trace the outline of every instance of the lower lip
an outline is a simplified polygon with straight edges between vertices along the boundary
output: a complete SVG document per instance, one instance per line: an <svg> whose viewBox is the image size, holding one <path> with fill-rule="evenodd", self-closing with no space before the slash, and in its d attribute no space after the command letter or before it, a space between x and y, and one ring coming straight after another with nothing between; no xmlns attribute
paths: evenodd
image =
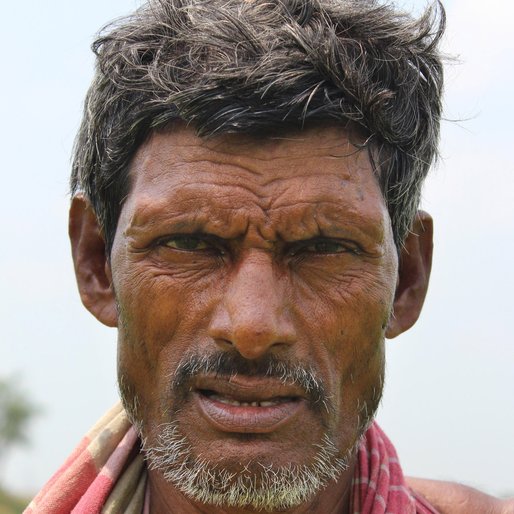
<svg viewBox="0 0 514 514"><path fill-rule="evenodd" d="M275 431L293 420L305 407L305 400L301 399L290 401L267 407L241 406L231 405L221 402L199 393L195 393L195 398L202 414L215 428L223 432L236 433L269 433Z"/></svg>

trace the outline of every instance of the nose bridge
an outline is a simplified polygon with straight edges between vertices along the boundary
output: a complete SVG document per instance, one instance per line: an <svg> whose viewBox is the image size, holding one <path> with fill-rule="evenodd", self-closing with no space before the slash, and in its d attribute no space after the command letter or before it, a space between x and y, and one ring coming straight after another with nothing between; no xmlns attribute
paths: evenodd
<svg viewBox="0 0 514 514"><path fill-rule="evenodd" d="M272 256L264 252L255 252L249 254L243 258L239 266L235 271L228 290L227 299L230 305L233 305L236 316L239 310L242 314L255 310L255 314L260 314L264 317L271 316L278 306L278 300L277 296L279 287L274 273Z"/></svg>
<svg viewBox="0 0 514 514"><path fill-rule="evenodd" d="M229 279L229 284L227 288L212 327L214 337L228 342L235 347L240 354L247 358L252 359L258 358L268 351L272 346L292 343L295 338L294 331L289 318L287 295L287 287L274 268L273 257L270 253L262 250L253 250L245 253L234 268Z"/></svg>

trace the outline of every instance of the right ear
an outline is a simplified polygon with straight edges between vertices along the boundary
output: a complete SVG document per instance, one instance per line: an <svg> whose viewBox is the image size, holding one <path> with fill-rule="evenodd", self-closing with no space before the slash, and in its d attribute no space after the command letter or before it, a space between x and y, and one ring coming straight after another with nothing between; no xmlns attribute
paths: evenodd
<svg viewBox="0 0 514 514"><path fill-rule="evenodd" d="M79 194L72 198L69 216L69 234L76 277L81 299L85 307L101 322L110 327L117 327L117 314L115 297L112 283L110 266L105 249L105 241L96 216L90 204L83 195Z"/></svg>

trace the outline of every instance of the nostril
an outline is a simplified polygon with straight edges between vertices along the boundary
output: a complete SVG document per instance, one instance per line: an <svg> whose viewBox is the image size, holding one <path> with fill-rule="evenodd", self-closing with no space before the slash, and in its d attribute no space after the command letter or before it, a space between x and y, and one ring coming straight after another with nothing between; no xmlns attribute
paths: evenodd
<svg viewBox="0 0 514 514"><path fill-rule="evenodd" d="M227 351L232 349L233 348L233 344L227 339L215 337L214 340L220 349Z"/></svg>
<svg viewBox="0 0 514 514"><path fill-rule="evenodd" d="M291 344L291 342L279 342L281 341L274 343L273 346L276 349L282 349L290 346Z"/></svg>

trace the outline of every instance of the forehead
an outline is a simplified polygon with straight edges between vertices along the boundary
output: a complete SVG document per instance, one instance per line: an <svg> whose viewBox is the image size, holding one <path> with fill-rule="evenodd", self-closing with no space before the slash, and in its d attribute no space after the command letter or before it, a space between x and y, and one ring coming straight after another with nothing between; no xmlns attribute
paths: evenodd
<svg viewBox="0 0 514 514"><path fill-rule="evenodd" d="M149 173L161 173L189 162L198 164L197 171L201 172L204 167L202 163L235 165L246 168L254 174L256 181L264 185L279 177L286 178L297 176L320 175L327 171L336 172L339 178L347 179L359 168L371 169L368 154L357 146L362 142L357 134L351 134L343 127L315 127L302 131L290 131L281 135L277 134L257 137L241 134L227 134L215 137L203 138L196 136L193 130L180 124L169 130L153 133L149 140L138 150L131 166L133 184L146 179ZM311 161L318 161L318 165L323 164L323 168L316 170L308 168Z"/></svg>
<svg viewBox="0 0 514 514"><path fill-rule="evenodd" d="M214 211L244 214L268 222L277 222L288 215L299 216L346 217L382 227L389 223L388 213L367 153L353 144L353 137L343 127L316 127L304 131L258 138L240 135L225 135L206 139L197 137L192 130L182 126L169 131L155 133L136 153L131 166L131 190L122 212L130 212L131 224L141 224L160 217L179 214L209 217Z"/></svg>

